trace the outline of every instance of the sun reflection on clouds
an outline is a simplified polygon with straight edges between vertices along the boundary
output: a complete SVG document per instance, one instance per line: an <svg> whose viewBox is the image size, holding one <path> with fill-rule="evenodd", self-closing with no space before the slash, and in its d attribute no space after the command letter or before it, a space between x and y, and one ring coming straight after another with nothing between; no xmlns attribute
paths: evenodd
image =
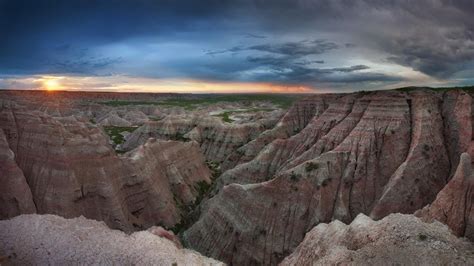
<svg viewBox="0 0 474 266"><path fill-rule="evenodd" d="M227 82L208 81L185 79L161 79L134 77L119 75L114 76L87 77L77 76L52 76L18 77L13 79L16 81L10 84L23 83L22 89L40 89L49 91L62 90L101 91L126 92L189 93L309 93L320 92L309 86L281 84L263 83ZM11 86L9 89L20 89ZM24 86L30 83L30 86Z"/></svg>
<svg viewBox="0 0 474 266"><path fill-rule="evenodd" d="M60 81L61 80L65 78L66 77L48 76L42 76L41 78L37 79L37 83L40 83L41 85L41 89L49 91L61 90L65 89L67 89L63 87Z"/></svg>

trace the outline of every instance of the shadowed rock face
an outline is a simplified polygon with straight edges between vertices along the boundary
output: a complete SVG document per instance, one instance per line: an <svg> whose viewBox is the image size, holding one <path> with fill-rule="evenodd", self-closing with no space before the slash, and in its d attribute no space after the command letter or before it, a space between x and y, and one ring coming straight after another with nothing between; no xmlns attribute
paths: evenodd
<svg viewBox="0 0 474 266"><path fill-rule="evenodd" d="M307 233L303 241L291 255L286 258L280 265L376 265L386 265L387 263L395 265L466 265L474 263L473 245L452 235L446 227L440 223L426 224L411 215L392 214L379 221L374 221L361 213L348 226L337 220L328 224L320 224Z"/></svg>
<svg viewBox="0 0 474 266"><path fill-rule="evenodd" d="M5 103L0 111L0 127L6 134L9 146L14 153L16 163L23 172L32 194L38 213L50 213L69 218L83 215L89 218L105 221L111 227L127 231L159 224L171 227L180 221L181 212L176 205L192 203L198 195L197 186L199 182L210 183L210 173L196 143L149 143L132 154L132 158L119 158L107 141L107 138L101 129L89 123L80 121L73 117L53 118L41 112L33 112ZM28 203L28 193L21 199ZM17 190L23 190L20 185Z"/></svg>
<svg viewBox="0 0 474 266"><path fill-rule="evenodd" d="M135 173L135 177L127 181L126 185L127 203L140 228L147 228L157 223L162 224L170 228L177 224L181 221L181 216L185 214L178 206L187 206L193 204L199 195L198 186L203 183L207 185L211 183L211 173L205 163L204 158L201 153L198 143L194 142L160 141L153 139L149 139L145 144L130 152L123 158L126 164L131 166L131 172Z"/></svg>
<svg viewBox="0 0 474 266"><path fill-rule="evenodd" d="M449 226L453 233L458 236L464 236L473 241L474 241L474 175L471 164L471 158L468 153L463 153L461 157L459 164L453 178L451 180L438 194L436 198L432 203L421 210L417 211L414 215L421 217L423 220L431 222L437 220L444 223Z"/></svg>
<svg viewBox="0 0 474 266"><path fill-rule="evenodd" d="M318 224L336 219L350 223L360 212L378 219L395 212L411 213L432 202L450 179L451 167L456 162L455 155L468 149L464 143L470 142L470 134L460 130L446 130L462 123L471 112L470 95L459 92L457 96L421 90L408 93L394 92L378 92L365 95L347 95L328 105L322 114L315 115L301 132L286 139L277 139L268 145L252 160L226 172L221 177L221 188L215 197L206 202L199 220L184 233L184 240L188 245L205 254L235 265L259 264L272 265L278 263L302 241L305 233Z"/></svg>
<svg viewBox="0 0 474 266"><path fill-rule="evenodd" d="M36 208L34 204L30 189L22 172L15 162L14 154L10 149L3 131L0 128L0 208L0 219L6 219L25 213L32 213L36 212Z"/></svg>

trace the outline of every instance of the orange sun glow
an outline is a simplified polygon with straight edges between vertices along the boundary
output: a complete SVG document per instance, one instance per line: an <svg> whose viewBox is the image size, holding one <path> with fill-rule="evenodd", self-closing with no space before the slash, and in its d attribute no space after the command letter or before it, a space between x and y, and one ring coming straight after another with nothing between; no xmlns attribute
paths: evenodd
<svg viewBox="0 0 474 266"><path fill-rule="evenodd" d="M51 91L56 90L60 88L60 84L59 84L58 80L54 79L48 79L43 82L43 85L46 90Z"/></svg>

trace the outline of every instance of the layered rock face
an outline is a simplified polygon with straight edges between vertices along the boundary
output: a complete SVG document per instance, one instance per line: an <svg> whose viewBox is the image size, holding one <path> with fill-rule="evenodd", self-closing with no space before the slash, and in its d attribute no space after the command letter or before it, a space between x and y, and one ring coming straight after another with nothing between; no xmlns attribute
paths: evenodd
<svg viewBox="0 0 474 266"><path fill-rule="evenodd" d="M52 215L21 215L10 220L0 221L0 258L2 263L18 265L69 265L83 264L106 265L110 264L139 265L223 265L223 263L203 256L191 250L179 248L176 244L168 239L163 233L156 234L156 230L138 232L128 235L120 231L109 229L104 223L87 219L83 217L68 219Z"/></svg>
<svg viewBox="0 0 474 266"><path fill-rule="evenodd" d="M411 112L412 129L410 150L405 160L395 172L384 190L383 194L372 211L371 216L377 219L381 218L393 212L412 213L434 200L437 194L444 186L449 177L450 169L449 159L446 148L446 143L443 133L443 122L439 105L439 101L436 96L420 92L413 92L411 97L412 105Z"/></svg>
<svg viewBox="0 0 474 266"><path fill-rule="evenodd" d="M0 112L0 126L6 134L9 146L14 153L16 163L21 170L17 175L20 180L22 170L31 191L38 213L50 213L68 217L75 217L83 215L89 218L105 221L110 227L128 231L159 224L171 227L180 221L181 212L177 206L192 203L199 194L198 182L210 183L210 173L196 144L190 143L149 143L132 154L131 159L119 158L107 142L107 138L101 129L89 123L79 121L74 117L53 118L40 112L33 112L5 104ZM22 190L22 186L18 186L17 190Z"/></svg>
<svg viewBox="0 0 474 266"><path fill-rule="evenodd" d="M234 151L258 136L262 132L266 129L268 120L239 124L226 124L222 122L220 118L205 116L168 116L162 120L148 122L128 136L126 141L122 146L123 149L128 150L132 149L143 143L149 138L183 140L194 140L200 143L201 148L207 160L221 163ZM268 124L273 125L273 123Z"/></svg>
<svg viewBox="0 0 474 266"><path fill-rule="evenodd" d="M133 216L138 219L134 222L139 224L141 228L146 228L157 223L164 225L169 228L179 223L186 210L181 207L192 205L201 192L199 187L208 186L211 182L211 174L200 151L198 143L194 142L162 141L150 138L145 144L126 154L124 160L136 176L125 183L128 204Z"/></svg>
<svg viewBox="0 0 474 266"><path fill-rule="evenodd" d="M270 178L286 164L300 155L314 145L319 138L325 135L339 122L348 116L355 102L355 96L349 95L331 104L320 116L317 112L308 124L301 132L288 139L277 139L263 149L255 159L247 163L241 164L231 170L226 172L220 179L221 184L238 183L254 183L264 181Z"/></svg>
<svg viewBox="0 0 474 266"><path fill-rule="evenodd" d="M256 138L233 152L222 165L223 170L227 170L232 168L239 164L250 161L255 158L264 147L276 139L285 139L296 134L306 127L306 126L311 120L320 115L328 108L329 103L342 96L326 94L322 95L312 96L296 102L278 122L273 128L265 131Z"/></svg>
<svg viewBox="0 0 474 266"><path fill-rule="evenodd" d="M149 120L145 114L139 110L134 109L130 110L124 109L120 109L118 110L114 110L107 113L97 118L97 123L103 126L120 126L124 127L137 125L141 125Z"/></svg>
<svg viewBox="0 0 474 266"><path fill-rule="evenodd" d="M446 117L458 117L458 121L463 121L465 113L471 114L470 105L464 103L471 96L461 93L454 99L449 95L420 90L408 93L394 92L379 92L344 96L328 106L323 113L313 118L301 132L287 139L277 139L263 149L252 161L239 165L223 174L220 181L223 186L215 197L206 202L199 220L184 233L184 240L188 245L205 254L235 265L259 264L273 265L279 262L294 249L312 227L322 222L329 222L334 219L350 223L360 212L378 219L394 212L411 213L432 202L451 177L451 162L456 162L454 156L466 148L463 143L470 137L461 130L452 132L447 141L446 128L458 122L451 120L446 123ZM448 97L451 102L443 102Z"/></svg>
<svg viewBox="0 0 474 266"><path fill-rule="evenodd" d="M33 213L37 211L33 201L31 191L21 170L17 165L14 159L15 156L9 147L5 136L2 130L0 128L0 184L2 184L0 187L0 219L10 218L25 213Z"/></svg>
<svg viewBox="0 0 474 266"><path fill-rule="evenodd" d="M410 215L392 214L379 221L374 221L360 213L349 226L337 221L328 224L320 224L307 233L303 241L291 255L286 258L280 265L384 265L388 263L394 265L469 265L474 263L474 246L470 243L462 240L451 234L445 226L439 223L427 224Z"/></svg>
<svg viewBox="0 0 474 266"><path fill-rule="evenodd" d="M108 145L105 137L100 129L89 124L79 122L73 117L54 119L40 112L30 112L23 109L5 108L0 112L0 125L6 133L10 145L16 156L16 162L23 172L31 189L38 213L51 213L61 215L65 217L74 217L82 215L87 217L106 221L111 226L125 230L130 229L128 224L127 211L121 203L125 200L121 191L121 179L130 174L125 166Z"/></svg>
<svg viewBox="0 0 474 266"><path fill-rule="evenodd" d="M418 211L414 214L429 222L436 220L444 223L458 236L464 236L473 241L474 241L474 175L471 164L471 158L468 153L463 153L454 176L451 180L438 194L433 203Z"/></svg>
<svg viewBox="0 0 474 266"><path fill-rule="evenodd" d="M1 212L4 218L27 212L51 213L69 217L83 216L104 221L108 226L129 232L157 225L177 229L188 228L182 235L184 245L232 265L276 265L290 255L283 263L288 264L382 264L388 259L399 264L445 263L472 264L472 247L450 235L447 227L458 236L474 239L474 196L471 158L465 152L474 155L473 124L474 103L470 95L460 90L441 92L420 89L409 92L391 91L310 96L298 102L280 119L278 114L265 116L243 114L239 123L224 123L222 118L198 112L191 115L183 109L158 121L149 121L126 137L125 148L130 151L118 156L107 142L107 137L100 128L77 116L52 117L42 112L28 110L0 100L0 170L6 169L7 177L1 176L8 188L0 188ZM140 120L141 114L120 109L98 111L106 116L97 123L110 124ZM221 162L221 169L227 170L219 177L212 193L202 193L210 188L211 173L205 161ZM177 242L176 236L159 227L153 227L152 232ZM422 223L411 215L390 215L394 213L414 213L431 224ZM449 225L444 228L436 220Z"/></svg>
<svg viewBox="0 0 474 266"><path fill-rule="evenodd" d="M472 131L473 124L472 123L474 108L470 107L474 104L470 95L460 90L447 91L443 98L442 113L443 119L446 145L449 155L451 167L451 175L453 174L458 164L461 153L469 150L473 138Z"/></svg>

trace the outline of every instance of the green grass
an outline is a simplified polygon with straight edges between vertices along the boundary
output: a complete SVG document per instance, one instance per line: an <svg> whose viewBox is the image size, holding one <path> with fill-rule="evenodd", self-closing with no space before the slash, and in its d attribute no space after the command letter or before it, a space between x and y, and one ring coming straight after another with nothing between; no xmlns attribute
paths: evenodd
<svg viewBox="0 0 474 266"><path fill-rule="evenodd" d="M220 164L218 162L210 161L206 161L206 163L211 172L212 178L214 180L218 178L222 173L220 169Z"/></svg>
<svg viewBox="0 0 474 266"><path fill-rule="evenodd" d="M230 123L234 122L234 120L230 118L230 116L232 113L232 111L228 111L221 113L217 115L214 115L220 117L221 117L223 122Z"/></svg>
<svg viewBox="0 0 474 266"><path fill-rule="evenodd" d="M148 118L152 121L160 121L163 119L155 116L149 116Z"/></svg>
<svg viewBox="0 0 474 266"><path fill-rule="evenodd" d="M126 132L130 132L130 133L136 130L139 127L126 127L108 126L104 126L104 130L114 143L116 145L123 144L125 140L122 134L120 133Z"/></svg>
<svg viewBox="0 0 474 266"><path fill-rule="evenodd" d="M436 88L430 87L405 87L396 89L396 90L404 92L407 92L414 91L414 90L422 88L440 92L450 91L451 90L460 89L466 91L472 91L474 90L474 86L464 86L460 87L434 87Z"/></svg>
<svg viewBox="0 0 474 266"><path fill-rule="evenodd" d="M181 211L181 221L169 230L173 231L176 235L180 235L194 223L199 217L200 210L198 209L200 204L202 200L209 196L209 195L216 185L215 180L222 174L219 163L211 161L206 161L206 163L211 172L211 185L204 181L197 182L194 187L197 193L195 200L192 204L184 205L175 198L175 201L178 207Z"/></svg>
<svg viewBox="0 0 474 266"><path fill-rule="evenodd" d="M231 115L235 113L244 113L257 112L264 111L269 112L274 110L275 109L267 108L248 108L250 109L242 110L225 111L223 112L215 115L213 116L221 117L223 121L224 122L231 123L235 121L236 120L231 119L230 116Z"/></svg>
<svg viewBox="0 0 474 266"><path fill-rule="evenodd" d="M186 98L180 99L176 98L159 101L123 101L123 100L99 102L99 103L110 106L142 105L152 105L174 107L182 107L188 110L192 110L200 106L204 106L224 102L228 102L232 103L239 102L250 105L254 102L264 102L262 101L270 102L280 108L285 109L289 108L300 96L296 95L272 94L230 94L228 95L202 95L195 98Z"/></svg>

